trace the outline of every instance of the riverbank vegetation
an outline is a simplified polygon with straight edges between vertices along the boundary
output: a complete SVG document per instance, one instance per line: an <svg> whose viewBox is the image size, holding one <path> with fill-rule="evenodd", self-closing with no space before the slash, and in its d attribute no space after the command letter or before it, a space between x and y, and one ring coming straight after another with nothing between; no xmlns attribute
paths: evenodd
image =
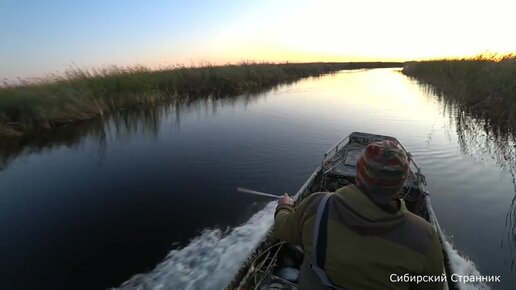
<svg viewBox="0 0 516 290"><path fill-rule="evenodd" d="M516 53L502 56L492 55L481 55L473 58L455 59L448 59L407 63L403 70L404 74L431 86L443 99L459 107L461 111L485 122L486 125L502 133L516 131Z"/></svg>
<svg viewBox="0 0 516 290"><path fill-rule="evenodd" d="M291 82L304 77L319 75L345 69L388 67L401 67L403 63L285 63L281 64L263 63L242 63L237 65L186 67L176 67L159 70L151 70L143 66L121 68L117 67L95 70L74 69L66 72L64 76L57 76L35 81L23 80L15 84L4 84L0 89L0 137L12 137L25 135L32 132L51 129L78 121L89 119L115 111L138 105L151 105L170 100L198 98L209 96L214 97L233 96L270 88L278 84Z"/></svg>

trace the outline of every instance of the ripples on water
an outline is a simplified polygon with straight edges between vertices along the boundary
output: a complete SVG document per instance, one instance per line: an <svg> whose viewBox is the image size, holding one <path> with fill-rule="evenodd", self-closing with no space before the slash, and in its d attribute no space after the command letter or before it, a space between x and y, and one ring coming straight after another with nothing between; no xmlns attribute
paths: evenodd
<svg viewBox="0 0 516 290"><path fill-rule="evenodd" d="M477 159L491 158L499 165L503 172L511 177L512 182L514 189L514 195L507 209L507 213L505 219L505 231L500 240L500 247L507 248L509 252L504 261L509 268L513 271L516 257L516 177L516 137L509 132L500 132L497 128L493 128L489 123L483 120L464 113L461 109L451 104L447 104L451 115L453 115L456 124L456 128L460 149L462 153Z"/></svg>
<svg viewBox="0 0 516 290"><path fill-rule="evenodd" d="M449 129L454 129L457 136L457 143L460 151L463 155L471 157L472 159L481 164L487 159L493 160L499 167L504 175L508 175L511 180L514 193L506 211L505 220L505 230L500 239L500 247L507 250L508 254L505 256L504 261L506 265L511 271L515 270L516 250L516 128L508 128L500 125L479 113L472 112L457 100L452 98L448 98L435 88L416 81L425 93L438 100L444 115L449 119Z"/></svg>
<svg viewBox="0 0 516 290"><path fill-rule="evenodd" d="M226 282L263 235L272 221L272 204L264 207L265 201L235 193L236 185L270 192L295 191L319 163L323 153L339 139L353 131L365 131L397 136L421 164L429 182L433 204L442 227L458 250L454 260L465 273L476 273L477 269L488 275L503 275L501 289L514 285L515 234L515 138L502 134L494 134L477 119L460 113L459 109L442 101L429 89L419 85L393 70L364 70L307 79L266 93L221 100L216 98L123 112L102 120L92 120L33 138L2 143L0 181L0 228L12 234L0 241L6 260L16 266L10 267L8 283L26 283L44 288L104 288L119 285L123 289L217 289ZM25 279L26 271L33 273L34 281ZM32 264L34 260L52 262ZM23 182L28 175L31 183ZM42 243L27 243L37 239Z"/></svg>

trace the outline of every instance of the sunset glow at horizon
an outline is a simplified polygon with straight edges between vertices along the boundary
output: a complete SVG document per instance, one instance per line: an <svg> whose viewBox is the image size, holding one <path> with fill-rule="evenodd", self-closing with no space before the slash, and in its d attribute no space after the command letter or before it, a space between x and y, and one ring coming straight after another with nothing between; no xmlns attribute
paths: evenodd
<svg viewBox="0 0 516 290"><path fill-rule="evenodd" d="M502 54L516 52L516 40L513 36L516 25L516 18L511 15L516 7L511 1L500 0L486 1L407 1L403 0L383 1L339 1L335 0L273 1L191 1L187 3L159 0L141 2L133 1L92 1L73 3L64 0L28 1L0 0L0 31L3 39L0 48L0 78L33 77L62 72L70 66L89 67L144 65L153 68L178 64L190 65L203 63L222 64L244 61L296 62L381 61L403 61L450 57L472 56L487 52Z"/></svg>

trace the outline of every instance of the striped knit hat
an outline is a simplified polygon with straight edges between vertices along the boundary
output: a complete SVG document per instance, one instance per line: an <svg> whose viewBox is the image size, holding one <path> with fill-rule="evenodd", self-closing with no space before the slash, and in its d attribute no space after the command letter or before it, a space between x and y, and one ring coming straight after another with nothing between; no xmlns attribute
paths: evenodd
<svg viewBox="0 0 516 290"><path fill-rule="evenodd" d="M386 204L390 202L394 196L402 187L406 178L409 165L409 162L403 149L394 141L386 140L379 142L371 143L365 148L356 164L357 182L358 186L375 202L381 204Z"/></svg>

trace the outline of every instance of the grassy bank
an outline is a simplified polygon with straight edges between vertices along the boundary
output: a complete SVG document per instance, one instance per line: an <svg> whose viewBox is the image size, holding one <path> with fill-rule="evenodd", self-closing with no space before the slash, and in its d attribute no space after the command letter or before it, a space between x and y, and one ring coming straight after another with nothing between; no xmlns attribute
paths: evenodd
<svg viewBox="0 0 516 290"><path fill-rule="evenodd" d="M291 82L304 77L319 75L345 69L384 67L400 67L403 63L315 63L293 64L244 63L237 65L191 67L189 68L181 67L156 71L143 67L120 68L116 67L91 71L79 70L69 71L63 76L33 82L27 81L13 85L0 86L0 137L19 136L41 130L48 130L77 121L89 119L111 112L138 105L153 105L163 101L208 96L222 97L236 95L268 88L283 83Z"/></svg>
<svg viewBox="0 0 516 290"><path fill-rule="evenodd" d="M475 58L459 59L450 59L407 63L403 70L404 74L413 77L419 81L428 84L433 88L446 100L458 105L463 111L487 122L490 126L503 131L516 131L516 54L500 56L480 56Z"/></svg>

